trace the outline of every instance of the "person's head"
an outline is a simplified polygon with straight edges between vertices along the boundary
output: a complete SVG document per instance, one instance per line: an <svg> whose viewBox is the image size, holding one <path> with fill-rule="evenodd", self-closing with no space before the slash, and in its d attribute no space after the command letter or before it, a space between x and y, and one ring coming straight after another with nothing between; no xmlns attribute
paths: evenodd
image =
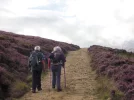
<svg viewBox="0 0 134 100"><path fill-rule="evenodd" d="M62 52L62 50L59 46L55 46L53 49L53 52Z"/></svg>
<svg viewBox="0 0 134 100"><path fill-rule="evenodd" d="M41 47L40 49L40 46L35 46L34 49L36 51L40 51Z"/></svg>

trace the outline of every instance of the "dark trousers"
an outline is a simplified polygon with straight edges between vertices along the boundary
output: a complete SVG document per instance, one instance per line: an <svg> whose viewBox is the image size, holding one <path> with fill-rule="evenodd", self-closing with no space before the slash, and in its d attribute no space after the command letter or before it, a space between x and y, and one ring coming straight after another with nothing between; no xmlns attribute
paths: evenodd
<svg viewBox="0 0 134 100"><path fill-rule="evenodd" d="M52 87L56 87L54 86L57 85L57 89L61 89L60 82L61 77L60 79L61 73L61 65L55 65L57 66L53 66L51 67L52 71Z"/></svg>
<svg viewBox="0 0 134 100"><path fill-rule="evenodd" d="M36 88L39 89L41 88L41 76L42 70L33 70L32 73L32 90L36 90Z"/></svg>

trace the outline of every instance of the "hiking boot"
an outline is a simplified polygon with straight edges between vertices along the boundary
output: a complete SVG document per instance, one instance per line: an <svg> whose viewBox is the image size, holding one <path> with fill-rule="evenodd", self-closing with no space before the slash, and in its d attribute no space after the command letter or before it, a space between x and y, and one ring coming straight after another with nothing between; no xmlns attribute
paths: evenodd
<svg viewBox="0 0 134 100"><path fill-rule="evenodd" d="M38 91L41 91L42 89L43 88L38 88Z"/></svg>
<svg viewBox="0 0 134 100"><path fill-rule="evenodd" d="M53 89L55 89L55 86L52 86Z"/></svg>
<svg viewBox="0 0 134 100"><path fill-rule="evenodd" d="M36 91L34 90L32 90L32 93L36 93Z"/></svg>
<svg viewBox="0 0 134 100"><path fill-rule="evenodd" d="M62 89L57 89L57 93L58 92L62 91Z"/></svg>

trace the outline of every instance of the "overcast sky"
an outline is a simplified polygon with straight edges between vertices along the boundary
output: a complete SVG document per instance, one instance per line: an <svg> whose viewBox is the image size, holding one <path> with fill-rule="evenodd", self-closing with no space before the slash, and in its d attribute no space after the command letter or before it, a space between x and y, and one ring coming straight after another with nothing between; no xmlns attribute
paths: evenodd
<svg viewBox="0 0 134 100"><path fill-rule="evenodd" d="M20 34L38 36L50 39L72 43L80 46L81 47L88 47L92 45L100 45L119 48L125 48L132 49L134 46L134 0L0 0L0 30L8 31Z"/></svg>

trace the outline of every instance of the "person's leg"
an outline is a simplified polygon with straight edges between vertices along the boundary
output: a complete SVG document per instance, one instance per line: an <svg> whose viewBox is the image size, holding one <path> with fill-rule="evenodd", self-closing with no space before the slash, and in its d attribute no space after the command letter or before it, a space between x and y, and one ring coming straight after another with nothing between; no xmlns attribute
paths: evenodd
<svg viewBox="0 0 134 100"><path fill-rule="evenodd" d="M42 70L40 70L38 71L37 80L37 88L39 91L42 90L41 85L41 78Z"/></svg>
<svg viewBox="0 0 134 100"><path fill-rule="evenodd" d="M54 69L52 69L52 88L55 88L56 82L56 70Z"/></svg>
<svg viewBox="0 0 134 100"><path fill-rule="evenodd" d="M57 74L56 72L57 76L57 91L61 91L61 87L60 83L61 77L60 78L61 74L61 66L57 66Z"/></svg>
<svg viewBox="0 0 134 100"><path fill-rule="evenodd" d="M37 72L38 71L34 70L32 72L32 92L35 93L36 91L37 80L36 75L37 77Z"/></svg>

